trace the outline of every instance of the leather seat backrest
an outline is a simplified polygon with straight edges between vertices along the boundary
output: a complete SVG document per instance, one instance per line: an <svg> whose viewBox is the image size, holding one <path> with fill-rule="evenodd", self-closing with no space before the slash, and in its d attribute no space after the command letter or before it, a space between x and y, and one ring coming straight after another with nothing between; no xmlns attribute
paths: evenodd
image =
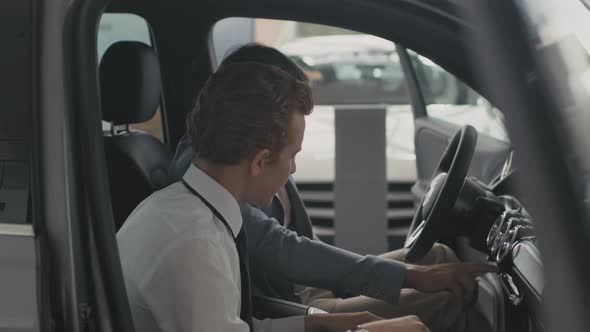
<svg viewBox="0 0 590 332"><path fill-rule="evenodd" d="M154 116L160 103L161 88L160 83L160 71L157 56L152 48L140 42L124 41L115 43L105 52L100 65L100 79L103 120L112 123L112 129L104 135L105 152L109 177L111 196L117 230L137 205L154 191L162 188L167 185L167 174L171 159L171 153L166 145L151 135L138 130L131 130L128 125L145 122Z"/></svg>

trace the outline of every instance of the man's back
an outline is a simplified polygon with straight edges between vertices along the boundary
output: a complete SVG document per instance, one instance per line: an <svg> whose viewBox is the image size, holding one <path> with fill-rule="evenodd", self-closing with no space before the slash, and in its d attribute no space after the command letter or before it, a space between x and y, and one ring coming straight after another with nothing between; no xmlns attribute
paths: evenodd
<svg viewBox="0 0 590 332"><path fill-rule="evenodd" d="M233 240L227 229L215 219L210 209L180 183L176 183L151 195L135 209L117 235L118 242L125 280L135 324L138 331L193 331L192 319L196 319L211 307L225 306L239 315L240 282L239 261ZM216 285L210 278L226 278L228 288L218 292L219 297L212 297L207 294L215 294L210 288ZM233 324L242 325L244 331L249 330L246 324L238 320ZM225 314L221 311L204 313L210 316ZM229 298L223 298L228 293L234 295ZM215 305L216 300L225 302ZM226 318L218 316L219 321Z"/></svg>

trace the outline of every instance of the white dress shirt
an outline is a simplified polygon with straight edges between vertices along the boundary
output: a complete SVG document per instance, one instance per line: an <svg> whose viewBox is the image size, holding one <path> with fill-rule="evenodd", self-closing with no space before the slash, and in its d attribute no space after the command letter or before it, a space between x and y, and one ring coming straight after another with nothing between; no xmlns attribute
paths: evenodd
<svg viewBox="0 0 590 332"><path fill-rule="evenodd" d="M237 332L249 331L248 325L240 319L241 295L241 286L239 260L234 240L224 225L202 201L179 182L153 194L142 202L130 215L117 235L121 260L135 327L138 332L183 331ZM184 180L217 209L225 219L236 236L242 227L242 219L238 203L230 193L214 180L192 164L184 176ZM253 320L255 332L276 331L304 331L303 316L259 321Z"/></svg>

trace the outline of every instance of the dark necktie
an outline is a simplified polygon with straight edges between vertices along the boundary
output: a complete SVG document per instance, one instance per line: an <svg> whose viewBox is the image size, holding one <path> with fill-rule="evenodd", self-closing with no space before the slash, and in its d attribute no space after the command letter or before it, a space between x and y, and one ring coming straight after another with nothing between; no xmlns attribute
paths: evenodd
<svg viewBox="0 0 590 332"><path fill-rule="evenodd" d="M187 189L201 200L225 226L232 237L234 239L239 258L241 286L241 307L240 318L248 324L250 328L250 331L253 331L252 314L252 301L250 280L248 250L247 235L243 225L236 238L226 220L218 211L218 210L193 188L183 180L182 182Z"/></svg>
<svg viewBox="0 0 590 332"><path fill-rule="evenodd" d="M248 250L247 233L243 224L242 227L235 240L237 250L240 264L241 286L241 295L242 300L240 317L250 326L250 330L253 331L252 318L252 300L250 279L249 262Z"/></svg>

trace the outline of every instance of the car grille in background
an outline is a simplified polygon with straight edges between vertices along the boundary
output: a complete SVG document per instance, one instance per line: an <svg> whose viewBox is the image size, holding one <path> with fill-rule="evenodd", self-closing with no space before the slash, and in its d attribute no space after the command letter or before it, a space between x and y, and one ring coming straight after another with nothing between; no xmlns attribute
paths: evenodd
<svg viewBox="0 0 590 332"><path fill-rule="evenodd" d="M333 183L302 183L298 182L297 186L310 216L313 224L315 234L323 241L327 243L334 244L334 198ZM414 214L414 204L413 197L410 191L413 183L399 183L397 182L388 184L388 194L387 198L388 206L387 212L388 232L388 241L390 250L401 248Z"/></svg>

